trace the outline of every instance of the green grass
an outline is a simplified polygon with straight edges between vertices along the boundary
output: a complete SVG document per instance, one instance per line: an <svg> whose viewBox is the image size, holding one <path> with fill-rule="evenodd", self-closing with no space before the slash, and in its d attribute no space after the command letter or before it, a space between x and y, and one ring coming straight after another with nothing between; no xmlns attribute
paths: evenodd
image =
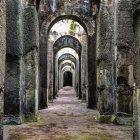
<svg viewBox="0 0 140 140"><path fill-rule="evenodd" d="M36 126L37 127L45 127L46 125L44 120L40 118L38 122L25 122L25 124L32 127Z"/></svg>

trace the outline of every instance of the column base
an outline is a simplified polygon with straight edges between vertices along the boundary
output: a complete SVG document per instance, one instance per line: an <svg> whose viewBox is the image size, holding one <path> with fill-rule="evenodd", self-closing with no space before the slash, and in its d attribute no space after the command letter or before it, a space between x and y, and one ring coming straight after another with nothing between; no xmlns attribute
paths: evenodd
<svg viewBox="0 0 140 140"><path fill-rule="evenodd" d="M2 120L2 124L5 125L21 125L23 122L23 118L21 116L17 117L13 116L5 116L7 117L3 117Z"/></svg>
<svg viewBox="0 0 140 140"><path fill-rule="evenodd" d="M115 124L120 125L124 125L133 126L133 118L131 117L116 117L113 122Z"/></svg>
<svg viewBox="0 0 140 140"><path fill-rule="evenodd" d="M96 115L96 119L101 122L104 123L113 123L113 122L115 118L115 116L113 115L102 115L98 112Z"/></svg>
<svg viewBox="0 0 140 140"><path fill-rule="evenodd" d="M23 118L24 122L36 122L40 120L40 115L38 114L25 114L27 115L23 115Z"/></svg>
<svg viewBox="0 0 140 140"><path fill-rule="evenodd" d="M101 122L104 123L112 123L118 125L125 125L132 126L133 124L133 118L131 117L122 116L118 116L111 114L113 115L102 115L98 112L96 116L96 119Z"/></svg>

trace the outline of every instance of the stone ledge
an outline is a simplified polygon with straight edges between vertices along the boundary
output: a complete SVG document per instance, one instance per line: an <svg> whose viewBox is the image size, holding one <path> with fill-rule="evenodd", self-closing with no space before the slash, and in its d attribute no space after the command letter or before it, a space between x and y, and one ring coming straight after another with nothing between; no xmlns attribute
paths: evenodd
<svg viewBox="0 0 140 140"><path fill-rule="evenodd" d="M13 117L9 116L11 117L3 117L2 120L2 124L5 125L9 125L13 124L14 125L20 125L24 122L23 121L22 117L17 117L11 116Z"/></svg>
<svg viewBox="0 0 140 140"><path fill-rule="evenodd" d="M98 112L96 115L96 120L100 121L98 122L107 123L112 123L114 121L115 117L114 115L108 115L110 114L106 115L102 115Z"/></svg>
<svg viewBox="0 0 140 140"><path fill-rule="evenodd" d="M120 116L110 115L102 115L98 112L96 115L96 120L103 123L112 123L118 125L124 125L133 126L133 118L131 117Z"/></svg>
<svg viewBox="0 0 140 140"><path fill-rule="evenodd" d="M114 124L121 125L126 125L133 126L133 118L131 117L115 117L115 118L113 122Z"/></svg>

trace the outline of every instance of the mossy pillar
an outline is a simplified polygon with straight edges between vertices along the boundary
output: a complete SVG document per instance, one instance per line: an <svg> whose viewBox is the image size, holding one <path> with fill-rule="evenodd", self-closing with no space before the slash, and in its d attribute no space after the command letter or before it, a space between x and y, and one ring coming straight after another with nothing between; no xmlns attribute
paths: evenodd
<svg viewBox="0 0 140 140"><path fill-rule="evenodd" d="M25 93L23 98L24 106L24 111L23 113L25 117L25 119L33 121L37 119L38 107L38 80L39 82L38 73L39 75L38 68L38 56L39 38L38 20L36 8L35 6L30 4L24 9L23 18L23 29L24 47L24 52L23 54L24 58L24 62L25 80Z"/></svg>
<svg viewBox="0 0 140 140"><path fill-rule="evenodd" d="M4 111L5 115L13 115L16 117L20 117L21 112L20 111L21 104L20 103L20 58L22 51L22 14L21 5L20 1L16 0L18 1L7 0L6 6L6 20L7 24L6 33L6 41L7 45L6 52L6 68L5 85L4 104Z"/></svg>
<svg viewBox="0 0 140 140"><path fill-rule="evenodd" d="M97 90L98 102L97 107L99 115L98 118L101 121L110 122L114 113L115 95L114 96L115 90L114 92L115 82L115 74L114 76L115 71L114 67L115 67L114 57L114 53L113 42L112 43L113 37L113 33L114 17L113 13L114 15L113 9L114 11L114 1L110 1L110 3L107 1L102 1L100 5L100 9L98 14L97 17L97 26L96 31L97 35L96 39L97 57Z"/></svg>

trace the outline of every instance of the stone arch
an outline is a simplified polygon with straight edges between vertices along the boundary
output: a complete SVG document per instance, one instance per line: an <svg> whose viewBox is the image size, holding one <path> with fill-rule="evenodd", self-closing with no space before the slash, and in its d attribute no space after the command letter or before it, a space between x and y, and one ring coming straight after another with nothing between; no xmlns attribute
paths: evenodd
<svg viewBox="0 0 140 140"><path fill-rule="evenodd" d="M62 55L58 61L59 65L59 72L62 68L63 67L68 65L71 66L74 70L75 68L75 74L76 72L76 59L73 55L69 54L66 54ZM60 89L59 82L60 84L60 76L58 73L58 89ZM61 59L61 57L65 56L63 55L69 55L67 58ZM73 84L74 82L73 87L75 87L76 90L76 78L75 81L74 80ZM71 57L70 58L70 56L71 56ZM77 91L78 93L78 90Z"/></svg>
<svg viewBox="0 0 140 140"><path fill-rule="evenodd" d="M76 58L72 55L68 53L64 54L63 55L59 57L58 63L60 64L62 61L66 60L70 60L74 62L75 63L76 62ZM65 56L66 56L66 57L65 58Z"/></svg>
<svg viewBox="0 0 140 140"><path fill-rule="evenodd" d="M39 11L40 15L40 19L42 19L41 22L41 27L44 23L45 25L45 26L49 33L50 28L57 22L60 20L67 19L71 19L80 23L84 28L87 34L90 35L95 33L95 20L94 16L90 15L79 14L81 13L79 11L78 13L76 8L74 8L75 6L74 4L74 7L71 7L73 10L73 12L69 13L69 10L64 8L64 7L64 2L61 6L63 5L63 7L60 9L59 7L56 12L58 13L56 14L51 12L48 2L44 2L43 0L41 2ZM94 9L94 13L96 13L96 10L98 9ZM94 2L94 5L96 5L96 2ZM91 7L91 2L90 5Z"/></svg>
<svg viewBox="0 0 140 140"><path fill-rule="evenodd" d="M68 62L61 64L60 67L61 68L68 65L72 67L74 70L75 66L75 63L71 62L72 63L69 62Z"/></svg>
<svg viewBox="0 0 140 140"><path fill-rule="evenodd" d="M76 68L76 64L72 62L67 61L69 60L64 60L60 65L60 69L63 70L61 69L67 66L68 66L73 70L71 70L73 73L73 87L76 88L74 89L78 91L76 85L76 71L74 71ZM61 81L59 81L59 84L58 86L60 89L61 85ZM60 75L59 76L61 76L61 72ZM62 77L58 78L60 79ZM78 94L77 95L78 97Z"/></svg>
<svg viewBox="0 0 140 140"><path fill-rule="evenodd" d="M65 70L63 73L63 86L72 86L72 78L73 74L72 71L68 70ZM68 76L68 77L65 76L69 75ZM68 80L67 81L67 79L68 79Z"/></svg>
<svg viewBox="0 0 140 140"><path fill-rule="evenodd" d="M84 82L82 83L82 87L83 89L86 88L85 93L86 94L88 94L88 100L87 100L89 104L88 105L89 108L96 108L96 84L96 58L95 51L96 53L95 40L95 20L94 16L86 16L79 13L73 8L74 9L72 13L68 13L70 12L66 10L68 9L63 10L64 6L62 9L58 9L57 11L57 15L55 12L53 13L50 12L50 10L46 10L45 8L39 9L39 13L40 29L40 56L42 57L40 60L40 71L45 71L43 72L44 74L46 70L47 72L47 68L50 68L50 73L52 73L53 68L52 64L53 64L52 60L50 58L53 52L52 47L49 46L48 41L48 37L50 29L52 28L54 24L61 20L65 19L69 19L73 20L77 22L85 29L87 42L87 50L83 53L88 54L85 56L85 60L83 60L86 65L81 69L85 69L83 72L82 76ZM48 71L45 75L40 73L40 94L43 94L44 96L48 93L45 92L50 90L48 90L50 83L50 81L48 80L49 83L41 82L45 80L45 79L54 79L50 77L49 78ZM41 1L40 7L46 6L48 7L47 3ZM51 87L50 92L54 91L53 90ZM90 65L88 65L89 64L87 62L88 60ZM42 79L42 75L44 75L44 76ZM46 54L47 51L47 56ZM93 67L90 66L92 65Z"/></svg>
<svg viewBox="0 0 140 140"><path fill-rule="evenodd" d="M55 50L54 52L56 53L61 49L67 47L67 46L76 50L78 53L80 55L83 48L82 44L80 43L78 39L74 37L69 35L64 35L66 36L63 36L57 39L54 44L53 46Z"/></svg>
<svg viewBox="0 0 140 140"><path fill-rule="evenodd" d="M64 47L66 48L61 48L57 53L57 54L54 58L53 65L54 63L53 68L53 84L54 82L53 87L53 95L54 99L56 94L57 96L57 93L60 88L58 85L59 85L59 81L61 80L55 77L59 77L59 74L58 69L59 65L58 63L60 59L61 58L62 58L61 62L63 62L65 60L70 60L75 63L77 76L77 79L79 79L79 83L77 80L79 86L78 89L79 89L78 92L79 98L81 97L80 93L81 94L80 90L82 89L80 89L81 81L80 83L81 77L80 79L81 75L81 60L80 62L81 56L79 56L78 51L75 50L75 49L68 47ZM73 50L73 52L69 53L71 52L67 52L63 54L59 53L65 51L66 49ZM66 58L63 58L64 55Z"/></svg>

